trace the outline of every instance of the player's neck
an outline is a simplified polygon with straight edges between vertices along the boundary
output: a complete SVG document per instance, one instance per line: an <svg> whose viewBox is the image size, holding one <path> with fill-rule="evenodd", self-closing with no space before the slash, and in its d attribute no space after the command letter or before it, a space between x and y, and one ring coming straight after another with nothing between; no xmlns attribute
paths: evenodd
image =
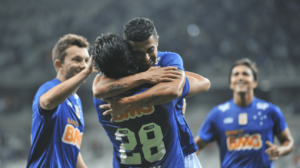
<svg viewBox="0 0 300 168"><path fill-rule="evenodd" d="M62 82L66 81L67 80L65 76L60 72L58 72L56 78L60 80Z"/></svg>
<svg viewBox="0 0 300 168"><path fill-rule="evenodd" d="M253 92L243 93L235 93L234 91L234 103L239 106L242 107L248 106L253 100L254 96L254 92L252 91Z"/></svg>

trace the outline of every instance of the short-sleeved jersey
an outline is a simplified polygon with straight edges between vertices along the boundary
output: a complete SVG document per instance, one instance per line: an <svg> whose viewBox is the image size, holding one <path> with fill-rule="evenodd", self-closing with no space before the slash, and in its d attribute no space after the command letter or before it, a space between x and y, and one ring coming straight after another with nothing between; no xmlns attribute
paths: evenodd
<svg viewBox="0 0 300 168"><path fill-rule="evenodd" d="M274 135L283 132L287 127L284 117L280 109L277 106L255 97L249 106L243 107L238 106L234 103L233 99L215 107L210 112L199 130L198 135L203 141L210 142L216 140L220 148L221 166L225 168L231 167L240 168L268 168L273 167L272 162L268 160L269 156L264 152L269 146L265 144L267 140L273 143Z"/></svg>
<svg viewBox="0 0 300 168"><path fill-rule="evenodd" d="M186 156L197 151L199 149L198 148L195 142L191 131L188 125L186 120L182 114L182 109L183 101L182 97L178 102L176 106L176 112L177 110L176 116L177 126L178 124L179 135L180 141L184 155ZM155 65L153 66L160 66L162 67L173 66L184 71L183 63L182 58L178 54L171 52L158 52L158 54ZM182 96L185 97L186 95Z"/></svg>
<svg viewBox="0 0 300 168"><path fill-rule="evenodd" d="M104 110L100 109L98 105L107 104L100 99L93 99L96 111L97 111L99 121L105 130L113 145L113 168L143 167L159 168L168 167L184 167L184 157L178 137L178 129L175 117L175 106L181 97L165 104L134 109L129 110L117 117L114 122L110 122L111 116L103 116ZM189 85L187 80L182 95L186 95L189 91ZM143 88L136 92L135 93L137 94L147 90L149 88Z"/></svg>
<svg viewBox="0 0 300 168"><path fill-rule="evenodd" d="M57 168L76 167L77 159L78 154L80 149L81 141L84 129L84 119L83 117L81 100L77 94L71 95L61 104L53 110L47 111L43 110L40 106L39 102L40 96L47 92L52 88L61 83L57 78L47 82L40 87L37 92L34 98L32 106L33 113L32 118L31 141L31 147L28 159L27 168L34 168L38 167L45 168Z"/></svg>

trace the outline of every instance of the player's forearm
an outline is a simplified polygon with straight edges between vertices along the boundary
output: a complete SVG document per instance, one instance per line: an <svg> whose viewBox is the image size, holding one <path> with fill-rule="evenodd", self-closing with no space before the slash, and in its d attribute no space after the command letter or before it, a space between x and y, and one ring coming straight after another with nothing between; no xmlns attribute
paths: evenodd
<svg viewBox="0 0 300 168"><path fill-rule="evenodd" d="M165 87L165 89L163 89L156 93L146 92L148 93L143 93L128 97L123 98L121 102L127 106L129 110L130 109L143 107L147 107L162 104L169 102L176 98L177 98L177 94L172 90L169 88Z"/></svg>
<svg viewBox="0 0 300 168"><path fill-rule="evenodd" d="M160 83L154 86L145 92L133 96L122 98L121 103L126 104L129 109L136 108L152 106L166 103L171 101L181 96L182 92L185 82L185 76L183 70L182 72L182 76L178 79L177 79L172 82Z"/></svg>
<svg viewBox="0 0 300 168"><path fill-rule="evenodd" d="M105 76L97 76L94 81L93 84L93 93L95 98L106 98L115 96L123 93L131 89L141 85L147 82L142 72L137 74L133 75L117 79L114 79L108 78Z"/></svg>
<svg viewBox="0 0 300 168"><path fill-rule="evenodd" d="M83 70L78 74L71 78L65 81L54 87L40 97L39 101L41 108L45 110L49 110L53 109L66 100L72 93L76 92L76 91L80 85L84 83L87 78L92 74L87 71Z"/></svg>
<svg viewBox="0 0 300 168"><path fill-rule="evenodd" d="M211 86L211 85L210 81L206 78L205 78L200 75L190 72L187 72L186 70L186 75L189 81L190 85L190 90L188 95L186 96L189 97L195 95L199 93L207 91Z"/></svg>
<svg viewBox="0 0 300 168"><path fill-rule="evenodd" d="M202 139L198 136L197 135L194 139L194 140L198 147L198 150L196 152L197 156L199 153L207 144L205 141L201 140Z"/></svg>
<svg viewBox="0 0 300 168"><path fill-rule="evenodd" d="M282 156L286 155L290 153L294 150L294 141L292 137L291 139L289 139L285 141L281 144L282 145L278 147L280 157L281 156Z"/></svg>
<svg viewBox="0 0 300 168"><path fill-rule="evenodd" d="M81 153L79 152L77 160L76 168L87 168L87 167L84 162L82 158Z"/></svg>

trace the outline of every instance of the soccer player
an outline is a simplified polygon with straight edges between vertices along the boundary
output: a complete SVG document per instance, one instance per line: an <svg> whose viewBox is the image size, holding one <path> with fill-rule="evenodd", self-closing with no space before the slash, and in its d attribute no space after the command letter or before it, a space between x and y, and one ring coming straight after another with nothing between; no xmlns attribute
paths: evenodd
<svg viewBox="0 0 300 168"><path fill-rule="evenodd" d="M157 50L159 37L152 21L146 18L134 18L134 19L125 24L123 32L124 39L129 40L130 48L133 54L138 60L139 67L142 67L141 71L144 71L153 66L158 66L163 67L172 66L176 67L183 72L184 71L182 58L178 54L171 52L158 52ZM137 75L128 76L124 78L116 79L112 80L104 76L96 78L93 88L94 96L97 98L104 98L118 95L142 84L141 78L138 73ZM193 137L185 119L181 113L182 99L180 99L176 108L177 112L175 116L179 130L179 135L186 163L186 167L201 167L198 159L194 152L198 149L193 139ZM157 101L155 98L159 97L161 101L167 102L179 97L181 95L182 89L179 84L184 77L183 74L179 79L175 79L171 82L163 82L158 84L151 89L157 88L157 91L153 90L154 96L145 102ZM200 92L207 91L210 87L210 83L208 79L202 77L196 82L201 85ZM117 116L125 111L117 107L121 106L117 104L111 108L107 113L113 113L113 116ZM160 96L157 96L157 94L171 87L171 96L164 98ZM187 72L185 73L191 77L195 74ZM125 103L129 104L131 100L127 99Z"/></svg>
<svg viewBox="0 0 300 168"><path fill-rule="evenodd" d="M26 168L48 167L46 168L84 168L86 167L82 159L80 152L81 141L84 129L84 121L81 101L76 92L80 86L95 70L93 67L92 59L89 59L89 54L88 52L89 44L85 38L81 36L72 34L68 34L59 39L59 40L54 47L52 53L53 63L57 74L56 78L47 82L40 86L34 98L32 106L33 113L32 118L31 141L31 147Z"/></svg>
<svg viewBox="0 0 300 168"><path fill-rule="evenodd" d="M277 160L280 156L285 155L293 151L294 147L294 142L282 112L277 106L273 104L260 99L254 96L254 91L257 86L258 71L254 63L248 59L242 59L235 62L232 67L229 75L230 87L233 91L233 99L230 100L215 107L211 110L202 125L195 140L200 151L202 149L209 143L216 140L220 148L221 168L236 167L263 168L269 168L273 167L272 161ZM281 144L280 146L273 144L273 138L275 135Z"/></svg>
<svg viewBox="0 0 300 168"><path fill-rule="evenodd" d="M178 101L183 97L199 93L202 89L198 82L192 90L189 89L189 81L186 79L183 90L182 95L178 98L170 102L158 106L159 101L154 101L144 102L148 95L152 95L148 85L144 85L129 91L122 95L134 101L129 108L126 104L121 104L118 109L125 109L125 113L119 115L114 119L114 123L110 121L111 116L105 116L104 110L99 108L99 105L106 106L102 100L94 98L94 103L98 116L100 122L106 131L114 147L114 157L113 164L114 168L119 167L128 167L132 166L137 167L185 167L183 155L178 135L177 124L175 120L175 107ZM138 72L140 67L137 66L137 59L129 53L128 44L123 39L116 35L112 34L99 36L94 43L92 53L96 64L95 66L108 77L113 78L120 78L120 74L125 75L133 75ZM123 101L122 97L105 98L104 101L114 99ZM161 90L161 95L165 95L170 91L168 90ZM191 78L192 81L196 81L198 77L196 76ZM154 99L159 100L157 95ZM135 94L142 92L141 94Z"/></svg>

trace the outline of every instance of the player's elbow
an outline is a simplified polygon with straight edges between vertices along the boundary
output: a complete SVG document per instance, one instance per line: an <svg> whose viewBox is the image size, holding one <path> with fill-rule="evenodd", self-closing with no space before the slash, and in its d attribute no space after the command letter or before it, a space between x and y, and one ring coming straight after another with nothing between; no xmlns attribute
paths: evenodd
<svg viewBox="0 0 300 168"><path fill-rule="evenodd" d="M205 78L204 79L204 88L203 86L204 91L208 91L210 89L211 85L211 83L209 79Z"/></svg>
<svg viewBox="0 0 300 168"><path fill-rule="evenodd" d="M111 97L105 92L104 91L105 89L98 85L98 86L93 85L92 92L93 90L93 96L97 99Z"/></svg>
<svg viewBox="0 0 300 168"><path fill-rule="evenodd" d="M93 92L93 96L97 99L104 98L104 96L100 89L95 89L94 86L92 90Z"/></svg>
<svg viewBox="0 0 300 168"><path fill-rule="evenodd" d="M179 89L175 87L169 87L164 90L166 95L170 96L172 99L175 99L181 96L182 92L182 89Z"/></svg>
<svg viewBox="0 0 300 168"><path fill-rule="evenodd" d="M41 108L45 110L49 110L53 109L51 105L51 101L48 99L42 96L41 95L39 102Z"/></svg>

